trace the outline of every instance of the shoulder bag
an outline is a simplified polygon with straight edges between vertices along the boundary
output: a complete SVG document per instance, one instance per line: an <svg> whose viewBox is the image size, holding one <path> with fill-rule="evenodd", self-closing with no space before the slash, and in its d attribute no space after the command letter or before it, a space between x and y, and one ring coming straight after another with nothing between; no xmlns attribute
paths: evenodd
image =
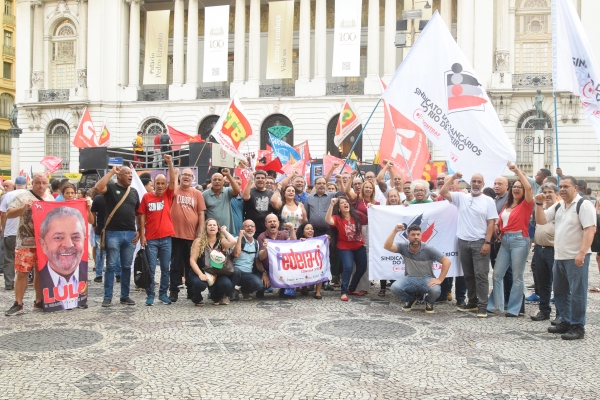
<svg viewBox="0 0 600 400"><path fill-rule="evenodd" d="M105 250L105 239L106 227L108 226L117 210L123 203L128 196L131 186L129 186L121 200L117 203L115 207L111 213L107 218L103 230L102 228L101 239L101 250Z"/></svg>

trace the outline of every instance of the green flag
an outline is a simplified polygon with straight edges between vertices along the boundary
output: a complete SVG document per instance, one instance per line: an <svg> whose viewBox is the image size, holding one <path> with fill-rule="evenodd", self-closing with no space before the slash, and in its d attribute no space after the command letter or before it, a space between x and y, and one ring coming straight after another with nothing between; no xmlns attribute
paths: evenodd
<svg viewBox="0 0 600 400"><path fill-rule="evenodd" d="M284 126L278 125L280 126L274 126L267 128L268 132L272 134L279 139L281 139L289 133L292 129L291 127Z"/></svg>

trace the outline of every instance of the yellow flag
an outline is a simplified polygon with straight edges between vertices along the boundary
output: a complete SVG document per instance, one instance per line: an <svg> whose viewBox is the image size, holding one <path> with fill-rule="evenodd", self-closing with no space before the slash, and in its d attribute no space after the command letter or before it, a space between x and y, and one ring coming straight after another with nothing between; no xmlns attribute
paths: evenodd
<svg viewBox="0 0 600 400"><path fill-rule="evenodd" d="M374 158L373 164L380 164L380 151L378 150L376 154L375 159Z"/></svg>

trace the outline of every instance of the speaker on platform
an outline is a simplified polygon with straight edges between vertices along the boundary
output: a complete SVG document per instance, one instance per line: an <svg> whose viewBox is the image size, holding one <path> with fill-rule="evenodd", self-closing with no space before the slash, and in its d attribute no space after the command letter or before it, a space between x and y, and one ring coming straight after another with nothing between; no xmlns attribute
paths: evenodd
<svg viewBox="0 0 600 400"><path fill-rule="evenodd" d="M197 167L203 166L208 168L210 164L211 160L211 144L203 142L201 143L189 143L189 166L192 167L196 166Z"/></svg>
<svg viewBox="0 0 600 400"><path fill-rule="evenodd" d="M84 148L80 149L79 156L79 170L102 170L108 168L108 155L106 147L94 147L90 148Z"/></svg>

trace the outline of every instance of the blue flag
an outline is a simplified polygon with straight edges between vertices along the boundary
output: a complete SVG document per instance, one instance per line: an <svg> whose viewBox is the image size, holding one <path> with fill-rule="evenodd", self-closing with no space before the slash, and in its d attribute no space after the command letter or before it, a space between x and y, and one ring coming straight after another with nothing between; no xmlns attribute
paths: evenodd
<svg viewBox="0 0 600 400"><path fill-rule="evenodd" d="M269 134L271 145L275 156L279 158L282 164L286 164L291 158L295 159L292 162L293 164L301 159L299 152L291 146L286 142L278 138L271 134Z"/></svg>

